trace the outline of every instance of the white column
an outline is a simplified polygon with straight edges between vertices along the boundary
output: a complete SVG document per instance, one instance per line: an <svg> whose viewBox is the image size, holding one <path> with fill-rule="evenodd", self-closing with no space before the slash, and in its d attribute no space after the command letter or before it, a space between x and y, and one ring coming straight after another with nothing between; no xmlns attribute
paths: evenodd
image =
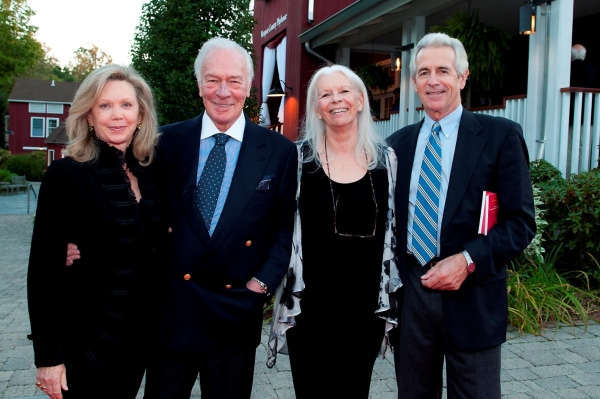
<svg viewBox="0 0 600 399"><path fill-rule="evenodd" d="M349 67L350 67L351 55L351 48L347 47L343 47L336 52L336 63L342 65Z"/></svg>
<svg viewBox="0 0 600 399"><path fill-rule="evenodd" d="M557 168L561 162L561 152L566 155L566 148L561 151L561 135L567 136L569 131L561 131L561 113L562 103L560 89L570 86L571 49L572 36L574 0L556 0L539 7L540 15L539 19L544 19L547 24L546 38L547 58L547 73L545 100L545 118L541 137L546 140L538 154L538 158L545 159ZM562 141L566 143L565 136Z"/></svg>
<svg viewBox="0 0 600 399"><path fill-rule="evenodd" d="M400 128L418 121L418 115L414 108L421 105L420 100L414 89L410 76L410 58L413 50L402 52L402 67L400 77L400 99L399 112ZM416 46L417 42L425 35L425 17L419 16L404 21L402 31L402 45L406 45L412 43Z"/></svg>

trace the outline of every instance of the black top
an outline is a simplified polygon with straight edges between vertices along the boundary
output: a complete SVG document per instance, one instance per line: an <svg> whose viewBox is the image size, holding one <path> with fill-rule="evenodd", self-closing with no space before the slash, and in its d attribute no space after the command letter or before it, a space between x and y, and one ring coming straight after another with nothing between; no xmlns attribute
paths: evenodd
<svg viewBox="0 0 600 399"><path fill-rule="evenodd" d="M367 173L358 181L346 184L332 182L333 190L333 199L331 192L329 180L322 168L317 169L314 162L303 165L301 192L299 200L302 228L302 243L304 262L303 278L306 286L302 294L301 304L303 318L324 316L331 314L322 310L327 307L335 306L337 314L355 317L359 315L371 316L378 307L379 280L381 276L382 251L385 232L386 214L388 210L388 187L386 169L377 169ZM334 198L337 202L337 215L335 216L338 233L367 236L372 234L377 220L376 235L368 238L354 237L343 237L334 233ZM323 303L322 299L332 290L340 292L343 302L333 304ZM370 174L373 182L378 211L376 217Z"/></svg>

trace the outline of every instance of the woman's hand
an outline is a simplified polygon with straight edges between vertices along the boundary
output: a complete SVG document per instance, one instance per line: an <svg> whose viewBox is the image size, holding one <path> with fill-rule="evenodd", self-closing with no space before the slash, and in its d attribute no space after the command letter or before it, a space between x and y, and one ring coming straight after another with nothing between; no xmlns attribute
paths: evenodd
<svg viewBox="0 0 600 399"><path fill-rule="evenodd" d="M80 252L75 244L71 243L68 243L67 250L66 266L71 266L75 260L81 259L80 258Z"/></svg>
<svg viewBox="0 0 600 399"><path fill-rule="evenodd" d="M66 378L66 370L64 364L61 364L57 366L47 367L40 367L37 371L37 379L36 386L53 399L63 399L62 390L68 390Z"/></svg>

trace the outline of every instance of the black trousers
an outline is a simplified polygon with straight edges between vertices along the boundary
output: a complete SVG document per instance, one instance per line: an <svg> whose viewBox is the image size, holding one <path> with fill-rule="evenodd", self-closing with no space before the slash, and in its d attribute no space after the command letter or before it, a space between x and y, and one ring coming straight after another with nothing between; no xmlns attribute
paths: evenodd
<svg viewBox="0 0 600 399"><path fill-rule="evenodd" d="M200 386L202 399L242 399L251 397L254 371L256 349L230 354L186 354L164 353L161 357L158 365L147 371L144 399L189 399L198 374L200 378Z"/></svg>
<svg viewBox="0 0 600 399"><path fill-rule="evenodd" d="M69 353L69 359L66 363L68 391L63 391L63 398L68 399L135 399L139 390L148 363L146 359L148 351L130 350L124 346L118 350L109 358L105 358L97 364L91 363L82 353Z"/></svg>
<svg viewBox="0 0 600 399"><path fill-rule="evenodd" d="M405 292L401 311L399 341L395 347L394 356L399 398L422 399L441 398L443 386L443 366L446 362L447 398L499 399L501 395L500 383L501 355L500 346L473 352L460 351L449 340L445 324L440 291L431 290L422 286L420 278L429 269L412 263L407 266L408 281L404 285Z"/></svg>

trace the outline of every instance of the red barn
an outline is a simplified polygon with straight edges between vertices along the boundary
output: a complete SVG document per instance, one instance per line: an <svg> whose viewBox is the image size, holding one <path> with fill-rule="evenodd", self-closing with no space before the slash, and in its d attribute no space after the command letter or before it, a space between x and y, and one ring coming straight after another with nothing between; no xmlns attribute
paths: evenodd
<svg viewBox="0 0 600 399"><path fill-rule="evenodd" d="M59 82L38 80L18 79L8 99L8 129L13 133L9 135L8 148L12 154L19 154L31 151L43 151L47 152L48 166L53 159L62 157L61 152L65 144L54 142L47 142L46 140L54 130L63 124L68 115L74 96L80 84L76 82Z"/></svg>

